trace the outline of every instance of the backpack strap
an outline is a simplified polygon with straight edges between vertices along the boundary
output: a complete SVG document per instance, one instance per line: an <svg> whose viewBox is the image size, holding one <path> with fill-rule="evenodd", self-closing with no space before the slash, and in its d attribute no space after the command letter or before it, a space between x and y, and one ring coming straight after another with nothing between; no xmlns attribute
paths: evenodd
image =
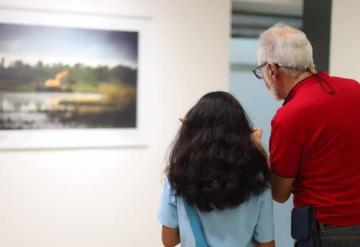
<svg viewBox="0 0 360 247"><path fill-rule="evenodd" d="M196 247L209 247L209 246L206 240L202 225L201 224L200 218L196 210L191 206L187 203L185 199L183 199L184 204L185 208L190 224L195 240L196 244Z"/></svg>

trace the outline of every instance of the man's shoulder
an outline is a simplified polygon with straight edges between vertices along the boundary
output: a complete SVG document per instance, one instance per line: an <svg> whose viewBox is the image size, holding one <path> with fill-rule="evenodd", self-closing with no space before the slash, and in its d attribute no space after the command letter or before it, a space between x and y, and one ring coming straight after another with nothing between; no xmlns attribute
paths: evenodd
<svg viewBox="0 0 360 247"><path fill-rule="evenodd" d="M340 83L345 86L355 90L359 90L360 92L360 82L354 79L342 77L336 76L331 76L330 79L333 83Z"/></svg>
<svg viewBox="0 0 360 247"><path fill-rule="evenodd" d="M360 84L358 83L360 82L355 79L345 77L339 76L329 76L330 79L335 80L345 81L354 82L358 84Z"/></svg>
<svg viewBox="0 0 360 247"><path fill-rule="evenodd" d="M302 118L302 116L305 106L302 104L294 104L294 102L289 102L289 103L282 106L277 110L272 120L278 122L286 122L286 123L290 122L294 122Z"/></svg>

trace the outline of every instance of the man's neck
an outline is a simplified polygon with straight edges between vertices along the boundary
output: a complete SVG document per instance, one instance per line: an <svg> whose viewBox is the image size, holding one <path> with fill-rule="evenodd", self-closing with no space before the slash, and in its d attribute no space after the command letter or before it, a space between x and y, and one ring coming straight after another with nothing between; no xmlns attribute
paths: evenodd
<svg viewBox="0 0 360 247"><path fill-rule="evenodd" d="M305 71L300 74L295 78L292 78L291 82L288 84L289 86L286 91L286 95L285 95L284 99L288 96L291 91L297 84L306 79L310 77L317 72L316 70L312 70L311 73L306 71Z"/></svg>

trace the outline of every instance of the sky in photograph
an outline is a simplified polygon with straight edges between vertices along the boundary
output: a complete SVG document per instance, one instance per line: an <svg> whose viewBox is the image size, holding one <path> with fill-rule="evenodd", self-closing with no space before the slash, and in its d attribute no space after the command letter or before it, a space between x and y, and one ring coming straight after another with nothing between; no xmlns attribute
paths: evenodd
<svg viewBox="0 0 360 247"><path fill-rule="evenodd" d="M52 64L59 63L71 65L78 63L94 67L101 66L106 66L113 67L119 65L123 65L137 69L138 49L138 32L115 31L86 29L38 26L24 25L17 25L0 23L0 59L5 58L5 67L17 60L20 60L26 63L34 65L40 61L44 64Z"/></svg>

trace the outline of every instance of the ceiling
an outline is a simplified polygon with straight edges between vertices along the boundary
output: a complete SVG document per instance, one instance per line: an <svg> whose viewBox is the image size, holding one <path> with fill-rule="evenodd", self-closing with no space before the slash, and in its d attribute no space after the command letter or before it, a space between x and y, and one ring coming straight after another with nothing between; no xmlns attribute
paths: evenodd
<svg viewBox="0 0 360 247"><path fill-rule="evenodd" d="M232 0L232 23L231 36L234 38L256 38L263 31L269 27L279 22L293 26L302 29L302 24L303 0Z"/></svg>

